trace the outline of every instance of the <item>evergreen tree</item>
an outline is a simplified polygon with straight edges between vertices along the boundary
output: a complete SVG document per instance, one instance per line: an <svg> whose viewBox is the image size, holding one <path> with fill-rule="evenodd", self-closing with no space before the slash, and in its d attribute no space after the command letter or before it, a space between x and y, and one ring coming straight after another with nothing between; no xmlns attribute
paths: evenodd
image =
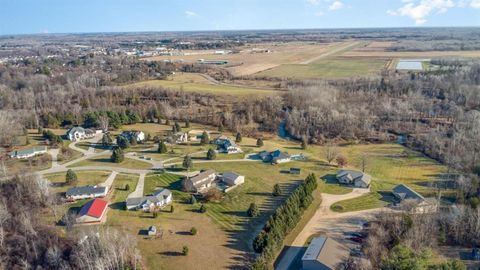
<svg viewBox="0 0 480 270"><path fill-rule="evenodd" d="M203 203L199 209L199 212L202 213L206 213L207 212L207 208Z"/></svg>
<svg viewBox="0 0 480 270"><path fill-rule="evenodd" d="M118 147L122 148L120 149L125 149L129 147L129 141L123 136L117 136L117 139L116 139Z"/></svg>
<svg viewBox="0 0 480 270"><path fill-rule="evenodd" d="M130 189L130 188L129 184L126 184L125 187L125 191L129 191Z"/></svg>
<svg viewBox="0 0 480 270"><path fill-rule="evenodd" d="M106 147L110 146L113 142L113 141L111 137L108 133L105 133L102 138L102 145Z"/></svg>
<svg viewBox="0 0 480 270"><path fill-rule="evenodd" d="M210 143L209 142L209 136L207 132L205 130L202 134L201 139L201 143L202 145Z"/></svg>
<svg viewBox="0 0 480 270"><path fill-rule="evenodd" d="M190 128L190 121L187 119L185 122L185 128Z"/></svg>
<svg viewBox="0 0 480 270"><path fill-rule="evenodd" d="M256 144L257 147L263 147L264 145L263 139L262 138L258 138Z"/></svg>
<svg viewBox="0 0 480 270"><path fill-rule="evenodd" d="M67 184L72 185L76 184L77 180L77 176L75 172L71 169L68 169L66 175L65 181Z"/></svg>
<svg viewBox="0 0 480 270"><path fill-rule="evenodd" d="M43 129L40 125L37 130L38 135L39 134L43 134Z"/></svg>
<svg viewBox="0 0 480 270"><path fill-rule="evenodd" d="M281 196L282 194L282 192L279 184L275 184L273 188L273 190L272 195L275 196Z"/></svg>
<svg viewBox="0 0 480 270"><path fill-rule="evenodd" d="M250 217L257 217L260 213L258 206L254 203L251 203L247 211L247 215Z"/></svg>
<svg viewBox="0 0 480 270"><path fill-rule="evenodd" d="M215 160L216 158L216 151L212 149L209 149L207 153L207 159L210 160Z"/></svg>
<svg viewBox="0 0 480 270"><path fill-rule="evenodd" d="M171 206L170 213L174 213L174 205L172 204Z"/></svg>
<svg viewBox="0 0 480 270"><path fill-rule="evenodd" d="M173 132L180 132L182 130L180 124L177 122L175 122L174 124L175 130L174 128L175 131Z"/></svg>
<svg viewBox="0 0 480 270"><path fill-rule="evenodd" d="M184 158L182 165L185 169L191 169L193 166L193 162L190 156L188 155L187 154Z"/></svg>
<svg viewBox="0 0 480 270"><path fill-rule="evenodd" d="M131 146L133 146L137 145L137 138L136 140L135 136L133 136L131 137L129 142Z"/></svg>
<svg viewBox="0 0 480 270"><path fill-rule="evenodd" d="M170 125L170 121L171 120L167 119L166 118L165 125Z"/></svg>
<svg viewBox="0 0 480 270"><path fill-rule="evenodd" d="M159 144L158 149L158 153L163 154L168 152L168 151L167 147L163 141L160 141Z"/></svg>
<svg viewBox="0 0 480 270"><path fill-rule="evenodd" d="M114 163L119 163L123 162L124 158L124 154L122 149L120 147L116 147L113 151L111 157L111 161Z"/></svg>
<svg viewBox="0 0 480 270"><path fill-rule="evenodd" d="M197 201L194 195L191 195L190 201L190 205L191 203L192 205L197 203Z"/></svg>
<svg viewBox="0 0 480 270"><path fill-rule="evenodd" d="M240 143L242 141L242 137L241 133L238 132L236 135L236 140L235 141L236 143Z"/></svg>
<svg viewBox="0 0 480 270"><path fill-rule="evenodd" d="M222 123L220 123L219 127L218 125L218 130L219 132L223 132L224 131L224 127Z"/></svg>
<svg viewBox="0 0 480 270"><path fill-rule="evenodd" d="M301 146L302 149L305 150L306 150L308 146L308 142L306 138L307 137L302 137Z"/></svg>

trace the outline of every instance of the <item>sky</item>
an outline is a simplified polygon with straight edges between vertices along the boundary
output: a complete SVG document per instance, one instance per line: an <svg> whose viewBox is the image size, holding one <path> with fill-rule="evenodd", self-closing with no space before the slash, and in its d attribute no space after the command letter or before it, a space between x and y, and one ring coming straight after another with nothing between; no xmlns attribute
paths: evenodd
<svg viewBox="0 0 480 270"><path fill-rule="evenodd" d="M480 26L480 0L0 0L0 35L50 33L124 32L145 31L187 31L210 30L284 29L333 28L407 27Z"/></svg>

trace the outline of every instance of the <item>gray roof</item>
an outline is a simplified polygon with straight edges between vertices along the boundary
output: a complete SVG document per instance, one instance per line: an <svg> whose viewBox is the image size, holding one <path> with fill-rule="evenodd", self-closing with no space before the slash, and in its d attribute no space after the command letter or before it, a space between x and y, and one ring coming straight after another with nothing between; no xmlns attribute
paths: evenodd
<svg viewBox="0 0 480 270"><path fill-rule="evenodd" d="M136 207L142 204L147 203L157 203L167 198L172 194L170 190L163 188L161 188L153 193L152 195L148 196L139 197L133 198L127 198L127 199L126 203L127 207Z"/></svg>
<svg viewBox="0 0 480 270"><path fill-rule="evenodd" d="M393 193L395 194L403 200L404 199L412 199L425 201L425 198L421 195L415 191L411 189L411 188L404 184L400 184L393 189Z"/></svg>
<svg viewBox="0 0 480 270"><path fill-rule="evenodd" d="M215 172L214 170L210 169L205 171L204 171L200 173L193 177L189 178L189 179L192 183L195 186L199 184L206 178L212 174L216 173Z"/></svg>
<svg viewBox="0 0 480 270"><path fill-rule="evenodd" d="M74 127L70 128L67 132L67 134L72 134L78 131L78 132L83 133L85 132L85 129L82 127Z"/></svg>
<svg viewBox="0 0 480 270"><path fill-rule="evenodd" d="M88 195L104 193L106 191L106 187L88 186L81 186L79 187L73 187L71 188L66 191L66 195L67 197L72 196L77 196Z"/></svg>
<svg viewBox="0 0 480 270"><path fill-rule="evenodd" d="M302 261L317 261L321 263L327 267L331 269L337 269L344 260L348 258L349 254L348 249L332 239L332 238L323 236L319 237L315 237L311 242L302 258Z"/></svg>
<svg viewBox="0 0 480 270"><path fill-rule="evenodd" d="M9 155L13 157L20 156L35 154L35 153L43 151L47 151L47 147L45 146L42 146L38 147L33 147L25 149L17 150L10 152Z"/></svg>
<svg viewBox="0 0 480 270"><path fill-rule="evenodd" d="M344 175L349 174L352 178L352 180L361 180L368 184L370 184L371 180L371 176L365 173L359 171L351 170L340 170L337 174L337 178L339 177L343 177Z"/></svg>

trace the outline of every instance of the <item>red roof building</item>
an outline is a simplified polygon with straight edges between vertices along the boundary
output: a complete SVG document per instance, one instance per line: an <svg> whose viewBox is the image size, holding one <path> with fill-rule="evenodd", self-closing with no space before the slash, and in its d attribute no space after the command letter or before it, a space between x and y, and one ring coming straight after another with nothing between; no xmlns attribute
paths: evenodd
<svg viewBox="0 0 480 270"><path fill-rule="evenodd" d="M108 207L108 202L104 200L100 199L95 199L86 203L81 209L76 220L77 223L90 223L101 222L104 217Z"/></svg>

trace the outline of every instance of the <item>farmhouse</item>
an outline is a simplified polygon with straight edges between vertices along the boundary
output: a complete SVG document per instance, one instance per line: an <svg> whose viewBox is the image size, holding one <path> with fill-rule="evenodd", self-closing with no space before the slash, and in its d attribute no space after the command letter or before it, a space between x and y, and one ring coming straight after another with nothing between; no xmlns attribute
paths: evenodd
<svg viewBox="0 0 480 270"><path fill-rule="evenodd" d="M371 176L365 173L357 171L349 170L341 170L337 173L336 177L339 183L348 185L352 185L359 188L367 188L370 186L371 180Z"/></svg>
<svg viewBox="0 0 480 270"><path fill-rule="evenodd" d="M70 141L76 141L80 140L94 137L96 133L94 130L89 129L85 129L82 127L72 127L67 131L66 136Z"/></svg>
<svg viewBox="0 0 480 270"><path fill-rule="evenodd" d="M149 211L153 208L158 207L164 207L172 202L173 198L171 191L165 188L161 188L153 193L151 196L147 196L135 198L128 198L126 202L126 208L129 210L138 210L140 209L144 211Z"/></svg>
<svg viewBox="0 0 480 270"><path fill-rule="evenodd" d="M349 255L348 249L329 237L322 236L320 237L315 237L311 242L302 258L302 265L304 270L328 270L343 269L342 264L348 259Z"/></svg>
<svg viewBox="0 0 480 270"><path fill-rule="evenodd" d="M93 199L85 204L81 209L76 219L76 223L97 223L102 221L105 216L108 206L108 202L100 199Z"/></svg>
<svg viewBox="0 0 480 270"><path fill-rule="evenodd" d="M223 182L231 186L234 186L243 184L245 180L245 177L234 172L224 172L222 176L222 182Z"/></svg>
<svg viewBox="0 0 480 270"><path fill-rule="evenodd" d="M137 142L141 142L145 140L145 136L144 132L140 131L123 131L120 136L124 137L125 138L129 141L133 140L132 139L132 138L136 139Z"/></svg>
<svg viewBox="0 0 480 270"><path fill-rule="evenodd" d="M280 150L278 150L271 152L263 151L258 154L259 158L263 160L261 161L268 162L269 162L273 164L278 164L287 162L291 161L291 158L289 154L285 152L281 152Z"/></svg>
<svg viewBox="0 0 480 270"><path fill-rule="evenodd" d="M9 153L10 158L14 158L21 159L29 158L34 156L42 154L47 153L47 147L45 146L41 146L43 147L34 147L20 150L16 150Z"/></svg>
<svg viewBox="0 0 480 270"><path fill-rule="evenodd" d="M392 192L398 203L405 205L403 206L408 206L413 213L430 213L438 211L438 202L433 198L425 198L420 194L415 191L406 185L400 184L394 188Z"/></svg>
<svg viewBox="0 0 480 270"><path fill-rule="evenodd" d="M216 144L218 148L219 153L220 152L229 154L240 153L242 152L241 148L232 140L229 138L225 136L220 136L214 140L214 144Z"/></svg>
<svg viewBox="0 0 480 270"><path fill-rule="evenodd" d="M184 181L184 187L186 191L196 193L200 193L211 187L214 182L216 178L216 172L213 170L207 170L200 173L193 177L187 177Z"/></svg>
<svg viewBox="0 0 480 270"><path fill-rule="evenodd" d="M187 143L189 138L188 133L181 132L177 132L168 138L168 142L172 144L178 144Z"/></svg>
<svg viewBox="0 0 480 270"><path fill-rule="evenodd" d="M68 200L76 200L93 198L104 197L107 195L108 190L106 187L92 186L83 186L79 187L73 187L67 190L65 195Z"/></svg>

